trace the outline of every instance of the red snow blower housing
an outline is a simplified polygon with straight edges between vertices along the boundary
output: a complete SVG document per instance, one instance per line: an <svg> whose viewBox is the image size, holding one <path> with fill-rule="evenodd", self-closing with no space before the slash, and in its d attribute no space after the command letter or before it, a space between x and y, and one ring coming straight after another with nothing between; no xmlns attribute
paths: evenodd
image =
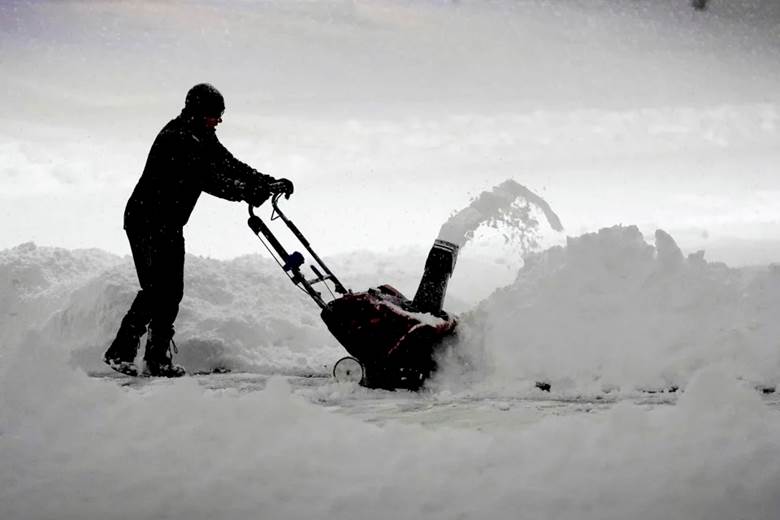
<svg viewBox="0 0 780 520"><path fill-rule="evenodd" d="M390 285L381 285L363 292L347 290L314 251L303 235L278 207L279 195L272 198L273 209L270 221L281 219L310 255L312 260L310 267L314 277L309 279L301 272L305 259L301 252L288 253L263 220L257 216L250 204L248 224L293 283L307 294L322 309L321 317L332 334L344 347L350 355L337 361L333 369L333 376L340 381L355 381L366 387L392 389L401 388L417 390L436 368L434 353L456 331L457 319L441 309L446 289L457 258L458 245L436 239L427 259L423 275L414 299L410 300ZM328 301L313 287L322 283L332 297Z"/></svg>

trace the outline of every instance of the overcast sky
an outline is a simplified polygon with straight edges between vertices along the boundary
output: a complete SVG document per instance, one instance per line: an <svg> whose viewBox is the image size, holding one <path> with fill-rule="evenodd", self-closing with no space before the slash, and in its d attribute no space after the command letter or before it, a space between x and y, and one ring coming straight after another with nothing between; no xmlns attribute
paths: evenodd
<svg viewBox="0 0 780 520"><path fill-rule="evenodd" d="M618 223L668 228L693 246L727 236L774 242L780 240L780 28L780 4L771 0L716 1L706 13L695 13L684 0L622 1L529 1L522 2L368 1L332 2L3 2L0 8L0 119L0 249L32 239L40 245L101 248L123 254L129 251L121 227L122 208L142 169L150 144L161 127L180 110L186 90L196 82L209 81L223 91L228 105L218 136L234 154L263 172L295 180L297 193L288 205L290 215L323 251L429 245L446 217L483 190L511 177L543 196L561 217L568 235ZM224 257L259 251L246 225L244 206L203 196L186 230L189 252Z"/></svg>

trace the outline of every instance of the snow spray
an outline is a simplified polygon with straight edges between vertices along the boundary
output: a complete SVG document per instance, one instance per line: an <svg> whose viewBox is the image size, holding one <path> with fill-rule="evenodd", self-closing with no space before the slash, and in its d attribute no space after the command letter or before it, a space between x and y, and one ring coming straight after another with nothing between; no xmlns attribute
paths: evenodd
<svg viewBox="0 0 780 520"><path fill-rule="evenodd" d="M423 275L413 301L415 307L421 311L435 314L441 312L448 283L454 269L459 250L472 237L474 232L480 225L504 223L523 240L527 232L535 230L538 224L530 215L530 205L534 205L542 211L551 227L558 232L562 230L560 219L551 209L547 202L527 188L510 179L489 190L482 193L472 201L470 205L453 215L442 227L427 257ZM526 206L518 206L514 203L521 199L526 201Z"/></svg>
<svg viewBox="0 0 780 520"><path fill-rule="evenodd" d="M495 227L502 223L508 227L510 236L524 243L528 241L528 235L536 231L539 223L531 215L531 207L534 206L541 210L552 229L556 231L564 230L558 217L552 210L547 202L527 188L510 179L496 186L492 190L482 192L467 207L452 215L441 227L438 239L455 244L462 248L480 225L485 224ZM516 203L523 200L527 203L524 205Z"/></svg>

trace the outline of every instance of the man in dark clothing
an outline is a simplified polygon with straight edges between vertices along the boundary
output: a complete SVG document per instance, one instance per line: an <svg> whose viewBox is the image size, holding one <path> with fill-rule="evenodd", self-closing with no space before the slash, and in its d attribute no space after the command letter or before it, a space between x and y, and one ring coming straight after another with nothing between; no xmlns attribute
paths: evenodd
<svg viewBox="0 0 780 520"><path fill-rule="evenodd" d="M148 374L153 376L176 377L184 375L184 369L172 362L173 326L183 294L184 241L182 231L202 191L232 201L245 201L257 207L274 194L283 194L288 198L293 192L293 183L286 179L277 179L259 172L234 157L218 140L215 132L225 108L223 96L210 84L198 84L187 92L184 110L160 131L152 146L143 172L126 206L124 224L141 288L122 322L115 338L105 354L104 361L114 370L131 375L139 374L134 363L141 335L149 331L144 358Z"/></svg>

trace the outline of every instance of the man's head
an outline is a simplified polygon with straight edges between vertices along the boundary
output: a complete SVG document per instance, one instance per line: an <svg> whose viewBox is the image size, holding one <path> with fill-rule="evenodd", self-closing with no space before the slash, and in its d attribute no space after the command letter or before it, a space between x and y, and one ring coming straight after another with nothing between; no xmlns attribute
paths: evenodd
<svg viewBox="0 0 780 520"><path fill-rule="evenodd" d="M212 128L216 127L221 121L221 117L225 108L224 99L220 92L213 86L207 83L202 83L194 86L189 90L186 96L185 103L184 112L194 118L203 119L207 127Z"/></svg>

